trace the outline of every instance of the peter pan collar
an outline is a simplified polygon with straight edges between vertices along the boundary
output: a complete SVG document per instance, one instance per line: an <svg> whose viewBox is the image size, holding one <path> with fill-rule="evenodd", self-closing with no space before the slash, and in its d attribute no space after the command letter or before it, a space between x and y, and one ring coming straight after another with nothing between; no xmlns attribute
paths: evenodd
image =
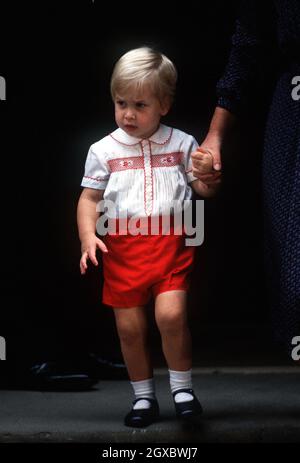
<svg viewBox="0 0 300 463"><path fill-rule="evenodd" d="M160 123L158 130L148 139L143 139L134 137L127 134L126 132L119 128L114 131L110 135L113 139L122 144L130 146L136 145L140 143L144 140L161 145L168 143L172 135L173 129Z"/></svg>

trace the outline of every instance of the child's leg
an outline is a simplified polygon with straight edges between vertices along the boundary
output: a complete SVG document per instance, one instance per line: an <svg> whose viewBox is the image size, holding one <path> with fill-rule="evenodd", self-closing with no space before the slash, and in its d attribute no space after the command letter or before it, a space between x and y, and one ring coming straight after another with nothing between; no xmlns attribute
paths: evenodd
<svg viewBox="0 0 300 463"><path fill-rule="evenodd" d="M132 308L115 308L114 310L117 328L121 345L121 349L135 395L135 399L133 408L126 416L124 421L125 425L133 427L142 427L147 426L158 419L159 413L159 408L155 396L155 390L153 376L153 370L150 353L147 342L147 317L144 307L136 307Z"/></svg>
<svg viewBox="0 0 300 463"><path fill-rule="evenodd" d="M155 319L161 335L162 341L162 346L165 357L170 370L181 371L190 370L192 365L191 336L187 321L186 298L186 291L178 290L160 293L156 298L155 303Z"/></svg>
<svg viewBox="0 0 300 463"><path fill-rule="evenodd" d="M124 359L131 381L140 381L153 377L153 370L150 353L147 342L147 321L146 312L144 307L135 307L133 308L115 308L114 311L119 338Z"/></svg>
<svg viewBox="0 0 300 463"><path fill-rule="evenodd" d="M201 414L202 408L192 389L192 363L191 334L188 326L186 304L186 292L181 290L162 292L156 297L155 304L155 316L157 324L161 334L163 351L169 368L171 392L174 398L176 412L178 417L186 419Z"/></svg>

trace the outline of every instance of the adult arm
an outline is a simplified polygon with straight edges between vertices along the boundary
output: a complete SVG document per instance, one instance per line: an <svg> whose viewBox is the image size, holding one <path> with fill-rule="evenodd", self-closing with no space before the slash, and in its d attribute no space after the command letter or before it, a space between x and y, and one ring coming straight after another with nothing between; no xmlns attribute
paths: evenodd
<svg viewBox="0 0 300 463"><path fill-rule="evenodd" d="M220 171L222 167L221 162L221 152L226 136L235 123L236 118L240 116L247 106L252 84L257 85L258 74L263 71L263 65L269 53L274 38L275 14L273 3L269 1L263 2L256 0L242 0L239 13L231 43L232 43L229 58L223 75L218 82L216 88L217 102L207 135L199 148L208 150L213 156L214 171ZM197 159L197 151L192 155L193 163L193 175L205 181Z"/></svg>

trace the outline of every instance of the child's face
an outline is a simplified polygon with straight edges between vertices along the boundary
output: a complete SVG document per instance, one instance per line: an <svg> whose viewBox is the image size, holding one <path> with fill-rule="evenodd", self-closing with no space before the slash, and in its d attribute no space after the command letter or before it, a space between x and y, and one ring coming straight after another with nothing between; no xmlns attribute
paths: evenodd
<svg viewBox="0 0 300 463"><path fill-rule="evenodd" d="M124 93L117 93L114 100L115 106L115 118L117 125L129 135L139 138L149 138L158 129L161 117L167 114L169 107L169 103L162 104L147 85L140 91L130 89Z"/></svg>

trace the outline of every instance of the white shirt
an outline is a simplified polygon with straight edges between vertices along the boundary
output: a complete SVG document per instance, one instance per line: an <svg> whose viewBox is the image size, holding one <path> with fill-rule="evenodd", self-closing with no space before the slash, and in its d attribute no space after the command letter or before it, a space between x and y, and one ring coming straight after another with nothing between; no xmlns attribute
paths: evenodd
<svg viewBox="0 0 300 463"><path fill-rule="evenodd" d="M196 150L198 144L194 137L183 132L161 124L158 130L148 139L141 139L130 136L126 132L119 128L90 147L85 164L85 171L81 186L96 189L101 189L105 190L103 198L113 202L119 215L123 215L141 217L162 215L168 213L170 209L170 204L174 201L182 202L192 197L192 190L188 183L197 179L192 174L191 153Z"/></svg>

